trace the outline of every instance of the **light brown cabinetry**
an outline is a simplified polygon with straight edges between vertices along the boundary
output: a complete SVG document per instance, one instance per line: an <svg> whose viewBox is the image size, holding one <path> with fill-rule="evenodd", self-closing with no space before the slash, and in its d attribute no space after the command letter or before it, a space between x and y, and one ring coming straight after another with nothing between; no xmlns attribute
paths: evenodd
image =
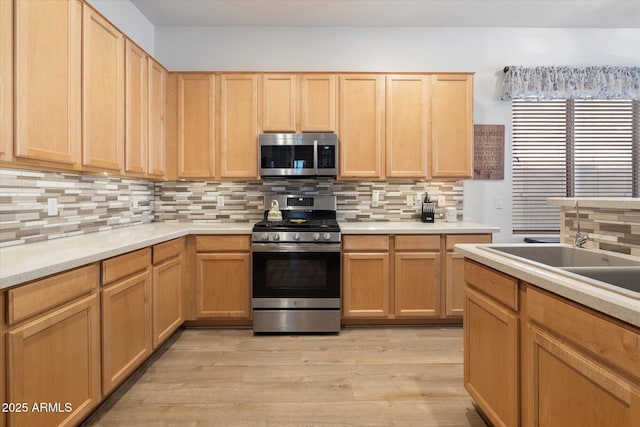
<svg viewBox="0 0 640 427"><path fill-rule="evenodd" d="M430 77L426 75L388 75L386 79L386 137L385 141L386 153L386 177L393 178L426 178L428 174L427 167L429 144L429 99Z"/></svg>
<svg viewBox="0 0 640 427"><path fill-rule="evenodd" d="M125 105L126 127L125 150L125 173L136 175L145 175L148 169L148 80L149 76L148 67L148 57L143 50L127 39L125 44L126 60L126 75L125 84L126 100Z"/></svg>
<svg viewBox="0 0 640 427"><path fill-rule="evenodd" d="M464 292L465 283L464 276L464 256L458 253L454 252L454 245L461 243L492 243L492 236L489 234L463 234L459 235L447 235L445 238L445 269L444 273L445 277L444 286L444 317L461 318L464 312L465 299Z"/></svg>
<svg viewBox="0 0 640 427"><path fill-rule="evenodd" d="M185 238L180 238L156 245L152 247L153 267L152 303L153 341L153 348L155 349L174 333L177 328L183 323L183 295Z"/></svg>
<svg viewBox="0 0 640 427"><path fill-rule="evenodd" d="M215 96L216 88L214 74L178 74L178 178L209 178L214 176L215 122Z"/></svg>
<svg viewBox="0 0 640 427"><path fill-rule="evenodd" d="M195 242L196 258L195 263L196 275L195 279L196 289L196 303L195 314L197 318L250 319L251 269L250 236L244 235L230 235L228 236L195 236Z"/></svg>
<svg viewBox="0 0 640 427"><path fill-rule="evenodd" d="M387 318L390 313L390 305L389 298L390 294L389 257L389 235L364 235L362 236L343 236L343 284L343 300L342 317L347 318Z"/></svg>
<svg viewBox="0 0 640 427"><path fill-rule="evenodd" d="M433 178L472 178L473 144L473 76L466 74L439 74L432 76L431 99L431 155L432 161L431 174Z"/></svg>
<svg viewBox="0 0 640 427"><path fill-rule="evenodd" d="M166 125L167 103L167 70L162 67L158 62L149 57L148 63L148 159L147 172L149 176L156 178L161 178L165 176L166 165L165 161L167 148L166 145Z"/></svg>
<svg viewBox="0 0 640 427"><path fill-rule="evenodd" d="M6 333L7 393L5 402L27 403L28 407L24 412L13 411L8 414L8 424L12 426L51 425L77 425L100 402L100 301L96 292L98 285L98 268L97 263L31 283L8 291L7 304L9 313L21 313L13 316L16 323L10 326ZM50 404L55 407L40 411L34 410L33 405ZM49 292L48 286L53 286L57 292ZM49 300L53 296L57 297L55 301Z"/></svg>
<svg viewBox="0 0 640 427"><path fill-rule="evenodd" d="M85 3L83 9L82 90L82 159L84 168L120 172L123 166L125 130L124 73L125 40L123 34Z"/></svg>
<svg viewBox="0 0 640 427"><path fill-rule="evenodd" d="M441 272L440 235L427 236L409 235L397 235L395 239L394 278L395 316L399 318L418 318L438 317L440 313L440 292Z"/></svg>
<svg viewBox="0 0 640 427"><path fill-rule="evenodd" d="M466 389L492 423L497 426L517 426L520 422L520 397L519 350L520 342L518 308L519 310L518 283L516 279L470 261L465 261L465 278L467 282L464 327L464 383Z"/></svg>
<svg viewBox="0 0 640 427"><path fill-rule="evenodd" d="M220 179L258 179L258 146L257 142L258 134L258 80L256 74L222 74L220 78L220 122L219 126L220 134L219 144L220 174Z"/></svg>
<svg viewBox="0 0 640 427"><path fill-rule="evenodd" d="M337 132L336 119L337 89L336 84L336 76L331 74L303 74L298 75L299 83L299 121L298 130L301 132Z"/></svg>
<svg viewBox="0 0 640 427"><path fill-rule="evenodd" d="M128 377L152 352L152 309L151 293L152 289L151 278L151 249L147 248L102 261L102 346L103 354L102 391L105 396Z"/></svg>
<svg viewBox="0 0 640 427"><path fill-rule="evenodd" d="M293 74L264 74L260 76L261 88L261 132L296 132L297 75Z"/></svg>
<svg viewBox="0 0 640 427"><path fill-rule="evenodd" d="M353 74L353 75L339 75L339 106L340 170L339 174L341 178L380 178L382 174L382 166L384 162L384 121L385 81L383 75L367 75Z"/></svg>
<svg viewBox="0 0 640 427"><path fill-rule="evenodd" d="M0 161L11 161L13 158L13 120L14 116L13 101L13 39L13 1L1 1L0 4ZM0 420L5 418L1 415Z"/></svg>
<svg viewBox="0 0 640 427"><path fill-rule="evenodd" d="M81 103L81 59L82 3L76 0L66 1L13 1L3 0L3 20L8 20L4 12L10 12L11 4L15 6L15 72L14 76L15 104L15 156L18 161L41 161L56 167L73 168L80 161ZM3 111L3 140L9 137L10 128L4 129L4 122L10 120L10 115L6 117ZM11 50L3 33L3 55L7 55ZM2 60L3 72L10 78L9 64ZM7 107L9 102L3 93L3 109Z"/></svg>
<svg viewBox="0 0 640 427"><path fill-rule="evenodd" d="M532 331L528 339L532 353L523 367L523 375L529 375L532 391L526 394L529 418L523 424L534 426L552 426L573 425L599 427L636 426L640 415L640 329L611 319L531 286L527 292L527 312Z"/></svg>

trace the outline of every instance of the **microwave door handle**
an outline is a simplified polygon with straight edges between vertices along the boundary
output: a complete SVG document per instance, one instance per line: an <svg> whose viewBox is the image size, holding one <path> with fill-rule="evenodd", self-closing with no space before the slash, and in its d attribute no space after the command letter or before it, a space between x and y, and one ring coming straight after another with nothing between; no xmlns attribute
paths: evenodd
<svg viewBox="0 0 640 427"><path fill-rule="evenodd" d="M313 145L314 149L313 151L314 171L314 175L316 176L319 174L318 165L319 160L318 155L318 143L317 139L314 139L314 143Z"/></svg>

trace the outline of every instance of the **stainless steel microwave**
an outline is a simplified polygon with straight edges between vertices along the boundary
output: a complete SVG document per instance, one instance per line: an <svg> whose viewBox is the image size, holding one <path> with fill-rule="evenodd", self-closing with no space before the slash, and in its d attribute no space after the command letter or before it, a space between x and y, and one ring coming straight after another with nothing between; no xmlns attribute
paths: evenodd
<svg viewBox="0 0 640 427"><path fill-rule="evenodd" d="M260 134L258 139L259 145L259 169L261 177L336 177L338 166L338 144L337 135L332 133L275 133L273 134Z"/></svg>

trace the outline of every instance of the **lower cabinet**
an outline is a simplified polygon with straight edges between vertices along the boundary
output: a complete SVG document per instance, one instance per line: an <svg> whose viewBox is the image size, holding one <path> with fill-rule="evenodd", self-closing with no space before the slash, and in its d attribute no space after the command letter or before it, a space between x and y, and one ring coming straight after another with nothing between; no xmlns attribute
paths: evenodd
<svg viewBox="0 0 640 427"><path fill-rule="evenodd" d="M250 236L246 235L231 235L229 236L196 236L195 240L196 254L195 264L196 268L195 284L196 282L195 314L198 319L251 319L251 269Z"/></svg>
<svg viewBox="0 0 640 427"><path fill-rule="evenodd" d="M39 426L76 425L93 410L101 400L100 387L100 302L97 294L93 294L8 331L7 336L7 354L8 376L7 399L2 401L11 404L27 405L19 408L12 408L8 415L8 425L13 426Z"/></svg>
<svg viewBox="0 0 640 427"><path fill-rule="evenodd" d="M153 349L157 348L178 329L184 320L183 307L184 257L185 239L181 238L153 246L153 274L152 295Z"/></svg>
<svg viewBox="0 0 640 427"><path fill-rule="evenodd" d="M105 396L128 377L152 353L151 278L151 248L141 250L103 261L102 318L103 369L102 376L102 391ZM114 282L108 282L105 277L112 278Z"/></svg>

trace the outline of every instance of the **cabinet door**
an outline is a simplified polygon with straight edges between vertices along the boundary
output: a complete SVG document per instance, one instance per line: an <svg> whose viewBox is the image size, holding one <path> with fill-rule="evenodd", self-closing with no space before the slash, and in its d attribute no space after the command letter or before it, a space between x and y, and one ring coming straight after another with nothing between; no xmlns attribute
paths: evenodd
<svg viewBox="0 0 640 427"><path fill-rule="evenodd" d="M339 125L340 145L340 177L345 178L382 178L384 135L384 77L377 75L341 75L339 79L340 85L339 89L340 117Z"/></svg>
<svg viewBox="0 0 640 427"><path fill-rule="evenodd" d="M83 117L82 148L83 166L104 170L118 171L122 169L125 134L124 123L125 119L124 84L125 77L124 62L124 35L85 3L83 10L83 60L82 113Z"/></svg>
<svg viewBox="0 0 640 427"><path fill-rule="evenodd" d="M328 74L306 74L299 76L300 83L299 122L299 131L304 132L337 132L336 121L336 76Z"/></svg>
<svg viewBox="0 0 640 427"><path fill-rule="evenodd" d="M148 103L148 57L144 51L127 39L126 44L126 78L125 82L126 92L126 102L125 106L126 124L125 153L125 172L130 174L143 175L147 172L148 158Z"/></svg>
<svg viewBox="0 0 640 427"><path fill-rule="evenodd" d="M432 122L432 177L437 178L470 178L472 174L473 146L473 75L432 75L431 106Z"/></svg>
<svg viewBox="0 0 640 427"><path fill-rule="evenodd" d="M112 285L102 290L102 326L103 360L102 388L105 395L126 379L152 352L151 285L151 276L150 271L144 271Z"/></svg>
<svg viewBox="0 0 640 427"><path fill-rule="evenodd" d="M182 310L183 300L182 293L183 295L183 268L182 255L153 267L153 345L154 349L164 342L183 323L183 314Z"/></svg>
<svg viewBox="0 0 640 427"><path fill-rule="evenodd" d="M241 178L256 179L258 175L258 115L257 92L257 75L248 74L221 75L220 110L220 178Z"/></svg>
<svg viewBox="0 0 640 427"><path fill-rule="evenodd" d="M148 76L148 164L147 169L150 176L159 178L164 176L165 172L166 140L166 126L165 119L167 107L167 71L157 62L149 57Z"/></svg>
<svg viewBox="0 0 640 427"><path fill-rule="evenodd" d="M296 107L297 101L296 86L296 76L292 74L265 74L261 76L261 102L262 108L261 112L262 132L296 132Z"/></svg>
<svg viewBox="0 0 640 427"><path fill-rule="evenodd" d="M501 426L519 426L519 361L518 357L519 335L518 316L503 306L470 288L466 288L464 343L464 379L465 387L471 396L475 400L492 423Z"/></svg>
<svg viewBox="0 0 640 427"><path fill-rule="evenodd" d="M29 410L23 413L11 412L8 416L9 426L37 426L76 425L91 412L100 401L100 305L98 295L94 294L7 332L7 402L28 402ZM60 406L55 410L33 411L33 405L42 402Z"/></svg>
<svg viewBox="0 0 640 427"><path fill-rule="evenodd" d="M533 426L566 426L571 425L589 427L630 427L638 425L640 410L640 390L630 381L612 372L583 353L569 346L566 342L534 326L532 332L533 357L530 357L533 390L528 395L533 412Z"/></svg>
<svg viewBox="0 0 640 427"><path fill-rule="evenodd" d="M249 253L201 253L196 255L196 280L197 316L201 318L234 318L249 319L251 314L250 308L251 262Z"/></svg>
<svg viewBox="0 0 640 427"><path fill-rule="evenodd" d="M81 110L81 47L82 5L78 0L64 1L50 1L14 1L15 11L15 156L27 159L40 160L63 166L70 167L80 162ZM3 61L3 68L8 65ZM13 3L3 0L2 3Z"/></svg>
<svg viewBox="0 0 640 427"><path fill-rule="evenodd" d="M445 316L450 317L462 317L465 303L464 298L464 255L451 252L446 253L445 292Z"/></svg>
<svg viewBox="0 0 640 427"><path fill-rule="evenodd" d="M431 252L412 252L400 253L396 252L394 268L395 274L394 286L395 302L395 317L435 317L439 316L440 296L440 254Z"/></svg>
<svg viewBox="0 0 640 427"><path fill-rule="evenodd" d="M13 120L14 116L13 103L13 66L14 62L13 47L13 1L0 1L0 161L11 161L13 158ZM4 420L4 416L0 416L0 420ZM79 138L76 138L76 142L79 142ZM3 398L2 402L6 402Z"/></svg>
<svg viewBox="0 0 640 427"><path fill-rule="evenodd" d="M347 318L370 317L384 318L389 316L389 297L390 293L389 282L389 253L343 253L343 317Z"/></svg>
<svg viewBox="0 0 640 427"><path fill-rule="evenodd" d="M211 74L179 74L178 79L178 177L183 178L209 178L214 176L215 113L215 76Z"/></svg>
<svg viewBox="0 0 640 427"><path fill-rule="evenodd" d="M404 76L395 75L386 77L386 176L393 178L427 178L427 163L429 128L429 94L430 78L426 76Z"/></svg>

